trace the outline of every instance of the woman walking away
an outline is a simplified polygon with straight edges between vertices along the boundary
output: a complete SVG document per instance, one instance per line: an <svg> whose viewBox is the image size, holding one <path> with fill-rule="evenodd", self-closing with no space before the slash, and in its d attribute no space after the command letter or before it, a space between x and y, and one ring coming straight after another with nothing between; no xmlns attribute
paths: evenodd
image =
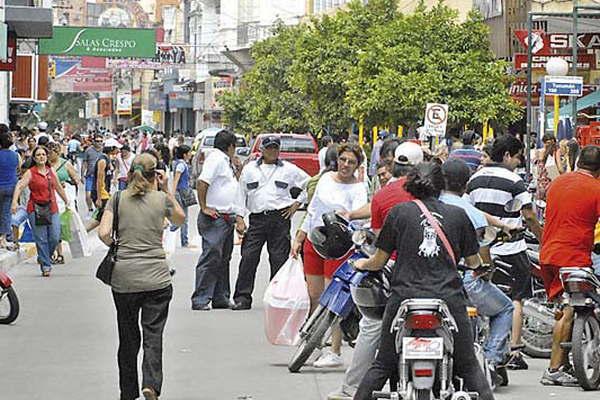
<svg viewBox="0 0 600 400"><path fill-rule="evenodd" d="M190 171L188 163L191 158L191 149L188 145L183 145L175 148L174 165L173 164L174 174L172 188L174 195L185 214L185 219L181 227L181 247L188 247L189 243L188 236L188 207L184 205L183 198L191 191L190 186Z"/></svg>
<svg viewBox="0 0 600 400"><path fill-rule="evenodd" d="M17 172L19 164L19 158L18 154L10 149L13 143L7 126L0 123L0 247L14 250L13 246L9 248L5 237L10 234L11 226L11 205L16 184L18 180L17 176Z"/></svg>
<svg viewBox="0 0 600 400"><path fill-rule="evenodd" d="M174 197L168 190L167 178L161 171L157 171L157 161L151 154L141 154L134 159L128 178L127 189L119 193L119 201L114 203L114 197L108 202L99 227L99 237L107 245L112 244L112 234L113 212L118 214L118 246L115 265L111 281L113 299L116 307L119 338L118 359L121 400L133 400L138 398L140 386L138 382L137 357L143 336L142 393L146 399L158 399L162 386L162 350L163 332L168 315L169 303L172 297L171 277L162 245L163 222L165 218L177 226L184 221L184 214ZM139 327L140 313L142 332Z"/></svg>
<svg viewBox="0 0 600 400"><path fill-rule="evenodd" d="M14 191L11 208L13 214L17 212L18 200L24 188L29 187L30 195L27 207L28 218L36 246L38 256L37 260L41 268L42 276L49 277L52 268L51 257L60 239L61 227L56 196L57 192L65 203L69 204L68 198L56 175L53 171L48 161L48 153L45 147L37 147L32 151L33 166L23 174Z"/></svg>

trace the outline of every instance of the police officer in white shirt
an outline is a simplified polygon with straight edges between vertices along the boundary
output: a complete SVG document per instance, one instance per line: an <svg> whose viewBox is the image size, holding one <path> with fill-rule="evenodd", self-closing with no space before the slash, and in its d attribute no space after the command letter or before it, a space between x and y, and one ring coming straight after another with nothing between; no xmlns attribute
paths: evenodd
<svg viewBox="0 0 600 400"><path fill-rule="evenodd" d="M249 227L242 244L238 278L235 289L233 310L247 310L251 308L255 277L262 249L266 241L269 255L271 280L289 256L291 247L290 240L291 218L306 198L305 187L310 176L294 164L279 159L281 140L275 136L266 136L261 143L262 156L257 160L246 165L242 171L240 178L240 187L241 197L249 213ZM295 200L290 192L293 187L302 189L300 196Z"/></svg>
<svg viewBox="0 0 600 400"><path fill-rule="evenodd" d="M196 267L196 275L195 290L191 297L193 310L211 310L211 303L213 308L231 308L230 298L229 265L233 248L234 224L239 233L243 233L245 227L242 216L243 210L239 195L239 185L235 176L231 160L234 154L236 138L233 133L225 130L216 134L214 142L214 151L210 152L205 161L197 183L198 199L201 210L198 216L198 230L202 238L202 251Z"/></svg>

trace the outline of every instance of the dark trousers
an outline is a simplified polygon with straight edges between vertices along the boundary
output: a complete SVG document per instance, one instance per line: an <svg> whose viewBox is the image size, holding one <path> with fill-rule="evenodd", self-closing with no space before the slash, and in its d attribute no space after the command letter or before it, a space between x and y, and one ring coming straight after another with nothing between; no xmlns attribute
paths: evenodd
<svg viewBox="0 0 600 400"><path fill-rule="evenodd" d="M233 247L234 215L222 216L214 220L200 211L198 218L198 231L202 238L202 253L199 258L196 268L196 275L195 290L191 298L193 307L211 303L221 305L229 303L230 291L230 277L229 268Z"/></svg>
<svg viewBox="0 0 600 400"><path fill-rule="evenodd" d="M119 293L113 292L113 297L117 312L119 340L118 357L120 392L120 400L133 400L138 398L140 389L138 381L138 367L137 360L142 338L143 338L142 388L149 387L155 390L158 395L161 391L163 378L162 367L162 347L163 333L168 314L169 304L172 297L172 285L167 288L153 291L134 293ZM139 324L141 310L141 335Z"/></svg>
<svg viewBox="0 0 600 400"><path fill-rule="evenodd" d="M252 294L254 287L256 271L259 263L262 249L266 241L269 256L270 270L270 278L271 280L289 257L291 245L290 244L290 232L291 224L290 220L283 217L280 212L274 212L267 214L251 214L249 218L249 227L242 244L241 251L241 260L239 266L239 272L235 288L234 297L234 301L248 304L252 304Z"/></svg>
<svg viewBox="0 0 600 400"><path fill-rule="evenodd" d="M478 392L480 400L493 400L493 395L474 353L474 344L471 325L466 312L466 301L461 295L445 300L458 326L459 332L454 334L454 374L463 378L467 390ZM395 333L390 333L390 328L402 301L406 299L398 296L392 296L388 302L384 313L380 346L375 361L363 379L355 395L354 400L370 400L373 391L380 390L388 379L397 378L397 372L399 357L395 350Z"/></svg>

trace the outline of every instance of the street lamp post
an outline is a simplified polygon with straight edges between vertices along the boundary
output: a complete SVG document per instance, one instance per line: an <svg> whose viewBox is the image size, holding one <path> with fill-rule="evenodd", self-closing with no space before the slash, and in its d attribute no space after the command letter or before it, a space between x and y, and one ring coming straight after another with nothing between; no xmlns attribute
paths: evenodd
<svg viewBox="0 0 600 400"><path fill-rule="evenodd" d="M556 57L552 57L548 59L546 66L546 76L565 76L568 74L569 68L568 62L562 58ZM557 136L558 125L559 121L560 103L559 96L554 94L553 99L554 108L553 121L553 131L555 136ZM543 118L541 128L545 127L546 120L545 115L545 109L541 110ZM543 129L541 129L541 136L545 133ZM545 92L541 95L545 97ZM544 89L545 91L545 85L543 85Z"/></svg>

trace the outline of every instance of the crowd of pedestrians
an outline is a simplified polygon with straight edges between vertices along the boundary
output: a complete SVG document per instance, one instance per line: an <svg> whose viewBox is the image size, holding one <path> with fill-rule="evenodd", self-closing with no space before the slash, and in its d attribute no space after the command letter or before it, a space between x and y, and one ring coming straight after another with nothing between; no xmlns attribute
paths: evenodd
<svg viewBox="0 0 600 400"><path fill-rule="evenodd" d="M66 262L61 244L61 213L75 211L87 220L86 231L98 230L98 236L106 245L117 244L115 268L110 283L116 311L119 336L118 359L121 399L137 399L139 390L136 356L143 346L141 393L148 399L157 399L162 390L162 337L173 291L163 243L164 231L180 231L180 246L195 250L189 239L190 207L198 205L197 229L202 239L195 271L195 281L190 301L192 311L209 311L213 309L249 310L253 307L254 285L262 250L266 243L271 279L289 258L301 258L312 311L344 258L326 259L315 250L315 230L323 225L323 215L334 211L349 220L370 220L372 230L379 236L376 256L358 264L365 269L380 269L386 265L393 271L392 286L394 294L382 322L362 317L354 355L341 386L330 398L366 398L392 376L397 356L389 326L402 299L434 292L445 299L461 328L457 338L456 365L471 390L477 390L482 398L493 398L475 361L465 308L464 290L490 320L490 333L483 349L495 375L497 368L524 369L528 367L520 352L523 301L531 296L530 272L524 240L494 246L490 255L512 265L511 298L472 272L459 278L455 266L418 233L427 225L412 200L419 199L442 220L458 256L475 268L479 263L476 233L490 224L506 231L525 225L544 245L553 241L543 237L531 194L533 186L536 200L558 202L554 181L568 182L561 174L596 188L587 175L596 176L598 154L584 149L584 159L578 165L585 177L573 175L579 150L573 142L557 143L552 135L542 137L543 147L533 153L533 179L530 187L519 173L523 165L523 142L509 134L485 144L476 132L451 130L444 146L428 146L380 132L369 161L356 136L338 144L331 136L323 136L318 156L320 172L312 177L296 165L280 159L281 138L270 134L261 141L259 157L240 163L235 154L236 135L224 129L215 134L213 149L204 153L200 166L192 167L194 154L184 137L134 131L81 133L67 136L58 131L48 132L44 123L32 131L0 125L0 247L16 252L25 222L31 230L42 276L49 277L54 265ZM342 331L338 325L332 328L331 346L312 363L317 369L343 366L341 355ZM563 359L557 354L543 380L546 384L567 384L572 377L563 368ZM235 241L241 242L241 258L233 291L230 285L231 259ZM299 228L293 233L291 220L303 204L307 209ZM555 269L563 260L547 255L546 263ZM504 204L518 200L520 211L507 211ZM573 315L566 314L561 326L570 324ZM590 189L590 205L596 200L596 189Z"/></svg>

